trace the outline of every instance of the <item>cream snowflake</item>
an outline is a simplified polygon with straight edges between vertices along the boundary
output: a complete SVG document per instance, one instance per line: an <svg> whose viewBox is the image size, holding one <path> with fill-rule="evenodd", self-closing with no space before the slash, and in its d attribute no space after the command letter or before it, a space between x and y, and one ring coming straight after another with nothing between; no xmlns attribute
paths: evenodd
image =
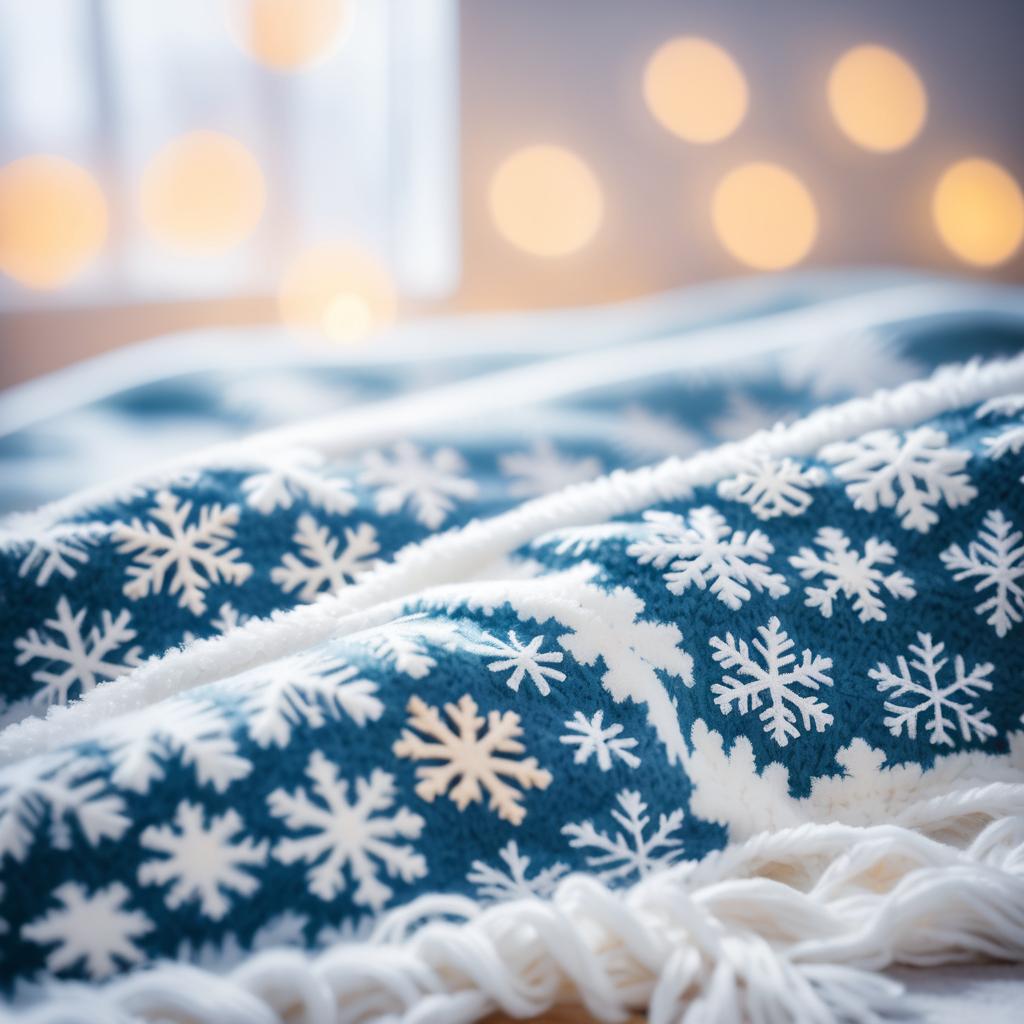
<svg viewBox="0 0 1024 1024"><path fill-rule="evenodd" d="M658 511L644 512L645 536L627 547L627 554L643 565L650 564L664 572L666 587L673 594L681 595L692 585L704 590L710 582L710 592L729 608L738 609L751 598L753 589L777 598L790 592L784 577L763 564L775 549L763 531L733 531L723 516L709 505L691 510L688 520L680 515Z"/></svg>
<svg viewBox="0 0 1024 1024"><path fill-rule="evenodd" d="M766 521L779 516L797 516L803 514L813 502L812 489L824 485L827 473L819 467L805 466L788 457L776 458L764 452L756 452L746 457L738 471L718 484L717 493L719 497L747 504L759 519Z"/></svg>
<svg viewBox="0 0 1024 1024"><path fill-rule="evenodd" d="M347 889L343 869L347 865L356 884L353 902L379 911L393 894L392 890L379 875L378 863L387 875L409 883L427 874L426 860L411 845L393 840L418 838L425 824L423 818L401 806L391 815L386 814L394 805L396 789L393 775L375 768L368 778L356 777L354 799L349 801L349 782L339 777L338 768L319 751L312 752L305 773L312 783L311 793L301 787L292 794L278 788L268 796L269 810L293 831L303 833L298 838L283 838L274 845L273 856L286 865L302 862L308 864L307 879L311 893L328 902Z"/></svg>
<svg viewBox="0 0 1024 1024"><path fill-rule="evenodd" d="M524 678L529 678L542 696L550 695L550 681L561 682L565 680L565 673L551 666L562 662L565 655L560 651L541 651L546 639L542 634L533 637L529 642L524 644L513 630L509 630L507 642L486 632L482 632L482 639L467 644L467 650L496 659L488 663L488 668L491 673L511 672L504 682L513 692L517 692Z"/></svg>
<svg viewBox="0 0 1024 1024"><path fill-rule="evenodd" d="M137 870L140 885L171 885L165 897L166 904L172 910L197 899L202 913L213 920L220 920L231 907L228 891L249 897L259 887L259 880L248 872L265 864L268 845L266 839L256 843L249 836L239 840L236 835L243 830L243 821L234 809L228 809L224 815L211 818L207 828L202 806L183 801L178 804L173 825L149 826L141 832L140 843L145 849L166 855L158 859L146 861Z"/></svg>
<svg viewBox="0 0 1024 1024"><path fill-rule="evenodd" d="M344 528L344 547L339 551L339 539L331 535L326 526L319 525L312 515L304 514L299 518L293 539L300 549L302 558L290 552L283 554L281 565L271 569L271 579L287 594L299 588L299 598L304 601L313 601L321 591L336 592L375 566L377 562L376 556L380 549L374 527L367 523Z"/></svg>
<svg viewBox="0 0 1024 1024"><path fill-rule="evenodd" d="M898 552L893 545L873 537L866 540L863 554L852 548L848 537L838 528L824 527L817 532L815 542L825 553L819 554L809 547L804 547L789 560L804 580L824 579L821 587L805 587L806 606L819 609L825 618L831 617L835 600L841 594L852 602L861 622L887 620L882 591L894 598L911 599L917 595L913 581L901 571L885 572L882 567L892 566Z"/></svg>
<svg viewBox="0 0 1024 1024"><path fill-rule="evenodd" d="M407 504L421 524L431 529L438 529L455 507L456 501L474 499L478 493L477 483L463 475L467 468L463 458L452 448L440 448L428 457L415 445L405 440L396 444L390 457L380 452L370 452L365 457L360 483L375 488L375 506L381 515L397 512Z"/></svg>
<svg viewBox="0 0 1024 1024"><path fill-rule="evenodd" d="M238 548L229 549L239 517L238 505L200 505L197 522L188 524L193 505L192 501L182 501L168 490L156 494L155 507L149 512L152 521L144 524L137 516L129 523L118 522L113 525L113 538L120 543L119 553L133 553L134 564L127 568L129 582L124 585L124 594L134 601L163 590L166 576L170 573L169 594L179 594L179 606L199 615L206 611L205 591L212 584L222 582L237 585L244 583L252 573L252 566L239 560L242 553Z"/></svg>
<svg viewBox="0 0 1024 1024"><path fill-rule="evenodd" d="M29 629L25 637L15 638L14 645L19 653L14 661L17 666L39 661L43 664L31 673L31 678L41 686L33 699L43 703L66 703L72 688L77 686L77 695L91 691L99 682L115 678L139 663L142 648L136 645L117 653L136 637L129 612L123 609L115 618L109 610L101 610L99 623L85 630L86 607L74 612L66 597L60 596L56 606L55 617L44 621L45 630Z"/></svg>
<svg viewBox="0 0 1024 1024"><path fill-rule="evenodd" d="M37 945L54 947L46 955L47 969L53 974L82 964L92 979L99 980L113 975L119 967L141 963L145 957L135 941L153 930L153 924L145 914L138 910L128 909L129 891L120 881L90 894L80 883L70 881L60 884L52 894L59 905L44 916L23 926L20 935Z"/></svg>
<svg viewBox="0 0 1024 1024"><path fill-rule="evenodd" d="M1015 623L1021 622L1024 615L1024 588L1020 582L1024 577L1024 536L999 509L991 511L985 516L977 539L970 542L966 551L958 544L954 544L940 553L941 560L957 581L976 580L974 592L993 591L989 597L976 606L975 610L980 616L989 613L986 622L992 626L999 637L1005 637Z"/></svg>
<svg viewBox="0 0 1024 1024"><path fill-rule="evenodd" d="M919 717L923 716L930 743L938 745L953 745L957 729L965 743L973 738L983 741L995 735L997 730L989 723L990 712L986 709L975 709L975 703L981 692L991 692L994 683L988 678L994 667L991 663L978 664L968 673L962 656L955 657L953 679L942 684L940 679L949 659L944 656L945 644L933 642L931 635L921 632L918 636L918 644L909 644L910 662L902 655L898 657L895 672L882 662L868 674L876 681L878 691L888 695L883 708L890 714L883 722L893 735L898 737L905 731L909 739L916 740Z"/></svg>
<svg viewBox="0 0 1024 1024"><path fill-rule="evenodd" d="M779 746L786 746L791 738L798 738L802 729L821 732L834 721L826 703L807 691L816 691L823 685L833 685L827 671L832 666L831 659L804 650L799 664L793 651L794 642L782 628L778 617L772 617L766 626L758 627L758 638L753 641L755 656L751 652L746 641L737 640L728 632L724 640L713 636L709 642L714 651L713 658L724 669L735 669L747 682L728 675L711 687L717 707L727 716L735 706L741 715L768 704L758 718L764 723L764 729Z"/></svg>
<svg viewBox="0 0 1024 1024"><path fill-rule="evenodd" d="M870 432L855 440L827 444L820 452L821 458L833 464L836 477L847 482L846 493L857 509L874 512L881 507L894 509L903 527L925 533L940 519L934 507L944 502L952 509L968 504L978 494L965 469L972 455L969 451L949 447L949 438L943 431L924 425L902 435L892 430L884 429Z"/></svg>
<svg viewBox="0 0 1024 1024"><path fill-rule="evenodd" d="M532 877L528 875L531 858L520 853L516 840L511 840L497 852L505 867L494 866L478 859L472 862L467 881L475 886L479 897L497 902L550 896L561 877L568 873L569 869L564 863L557 862L536 872Z"/></svg>
<svg viewBox="0 0 1024 1024"><path fill-rule="evenodd" d="M570 838L570 847L577 849L595 849L597 853L586 857L587 866L604 881L622 881L634 878L644 878L652 872L669 866L682 856L682 840L672 834L679 831L683 820L683 811L679 809L660 815L657 828L651 833L647 833L650 822L647 805L637 791L623 790L615 797L618 808L611 808L610 815L621 830L612 834L597 829L591 821L563 826L562 833Z"/></svg>
<svg viewBox="0 0 1024 1024"><path fill-rule="evenodd" d="M490 711L486 720L478 715L478 705L467 693L456 704L446 703L444 710L454 729L445 724L439 711L414 695L408 703L409 725L392 747L396 756L418 761L438 761L443 763L416 767L416 794L428 802L447 794L461 812L471 803L480 802L485 789L490 797L489 806L502 819L519 826L527 811L522 805L522 793L501 778L507 777L524 789L546 789L553 779L549 771L539 767L535 757L518 760L512 756L522 754L526 748L517 738L523 734L518 714L511 712Z"/></svg>

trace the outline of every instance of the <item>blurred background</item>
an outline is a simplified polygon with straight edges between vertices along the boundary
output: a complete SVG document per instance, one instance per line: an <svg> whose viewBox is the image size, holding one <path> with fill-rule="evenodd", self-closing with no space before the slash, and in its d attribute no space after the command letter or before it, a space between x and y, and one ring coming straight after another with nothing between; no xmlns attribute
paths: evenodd
<svg viewBox="0 0 1024 1024"><path fill-rule="evenodd" d="M217 325L283 324L282 341L313 334L338 345L354 344L395 323L439 314L601 304L713 279L800 267L899 264L1019 282L1024 276L1024 133L1021 129L1023 7L1019 0L772 0L513 0L0 0L0 385L9 385L100 352L174 330Z"/></svg>

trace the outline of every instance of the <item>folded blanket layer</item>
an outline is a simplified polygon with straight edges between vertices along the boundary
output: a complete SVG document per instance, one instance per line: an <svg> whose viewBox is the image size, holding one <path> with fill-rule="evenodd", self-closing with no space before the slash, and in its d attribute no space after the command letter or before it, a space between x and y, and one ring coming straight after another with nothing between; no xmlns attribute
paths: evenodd
<svg viewBox="0 0 1024 1024"><path fill-rule="evenodd" d="M10 634L6 730L0 736L3 980L28 1004L38 982L51 997L35 1013L60 1014L59 977L101 981L170 957L207 968L185 988L170 966L128 975L90 994L98 1019L113 1006L154 1020L170 1012L207 1020L270 1019L303 1006L308 1019L473 1019L497 1006L523 1014L575 997L603 1016L646 1004L653 1020L731 1010L760 1021L782 1011L821 1019L886 1010L893 992L860 968L1024 953L1024 693L1018 681L1024 613L1024 355L927 371L956 355L1012 353L1023 339L1011 312L949 332L950 298L923 314L921 292L780 314L721 330L714 359L675 340L612 348L595 367L576 355L339 420L298 427L189 458L115 486L84 493L9 523L3 562ZM764 408L806 417L688 457L600 476L655 448L699 449L716 430L738 434ZM831 373L849 391L893 375L922 377L895 390L816 409ZM847 350L807 348L815 333L847 340Z"/></svg>

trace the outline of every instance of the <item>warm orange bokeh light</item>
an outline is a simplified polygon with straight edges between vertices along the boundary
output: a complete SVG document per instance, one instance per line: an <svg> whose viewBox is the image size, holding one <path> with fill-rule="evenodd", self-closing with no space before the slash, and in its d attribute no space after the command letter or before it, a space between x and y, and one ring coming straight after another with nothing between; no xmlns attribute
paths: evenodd
<svg viewBox="0 0 1024 1024"><path fill-rule="evenodd" d="M229 0L227 11L229 27L238 44L254 59L275 70L287 71L300 70L328 56L340 43L350 19L350 0Z"/></svg>
<svg viewBox="0 0 1024 1024"><path fill-rule="evenodd" d="M817 211L811 194L799 179L785 168L769 163L750 163L737 168L725 176L715 190L712 202L712 218L715 231L725 248L739 261L756 269L777 270L796 265L808 254L816 238L818 227Z"/></svg>
<svg viewBox="0 0 1024 1024"><path fill-rule="evenodd" d="M604 204L601 188L596 177L584 161L568 149L551 145L535 145L516 151L504 160L492 179L489 196L491 212L499 233L511 244L531 254L546 257L565 256L583 247L593 238L602 220Z"/></svg>
<svg viewBox="0 0 1024 1024"><path fill-rule="evenodd" d="M309 249L298 255L289 265L284 275L279 294L279 308L282 321L293 329L321 334L334 341L352 342L394 321L396 314L396 295L390 276L376 259L357 246L341 243L327 243Z"/></svg>
<svg viewBox="0 0 1024 1024"><path fill-rule="evenodd" d="M946 246L963 261L980 266L992 266L1005 262L1018 250L1024 237L1024 197L1018 184L1009 173L996 163L980 158L968 158L955 163L942 176L933 195L933 214L939 234Z"/></svg>
<svg viewBox="0 0 1024 1024"><path fill-rule="evenodd" d="M926 118L927 96L923 83L914 68L900 55L886 48L873 45L861 45L850 50L839 59L831 72L828 84L828 100L834 118L841 129L852 141L866 149L880 152L897 150L907 145L919 134Z"/></svg>
<svg viewBox="0 0 1024 1024"><path fill-rule="evenodd" d="M232 137L209 131L198 131L177 137L153 157L143 173L139 194L141 218L149 233L162 244L193 252L220 252L245 241L257 227L266 204L266 188L260 166L248 149Z"/></svg>
<svg viewBox="0 0 1024 1024"><path fill-rule="evenodd" d="M698 143L714 143L732 134L744 118L748 103L747 85L741 69L726 51L710 41L695 37L679 37L663 44L649 59L644 74L644 96L651 114L669 131L689 142Z"/></svg>
<svg viewBox="0 0 1024 1024"><path fill-rule="evenodd" d="M57 288L69 281L92 262L100 252L108 232L107 205L99 185L87 171L69 160L57 156L37 155L16 160L0 169L0 270L27 287L42 289Z"/></svg>

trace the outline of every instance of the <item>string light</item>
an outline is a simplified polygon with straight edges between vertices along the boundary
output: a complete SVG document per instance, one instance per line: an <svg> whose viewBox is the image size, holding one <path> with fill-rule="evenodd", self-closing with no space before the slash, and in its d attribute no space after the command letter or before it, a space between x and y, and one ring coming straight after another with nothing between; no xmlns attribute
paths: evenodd
<svg viewBox="0 0 1024 1024"><path fill-rule="evenodd" d="M1005 262L1018 250L1024 237L1024 197L1018 184L1006 170L994 162L979 158L968 158L953 164L941 177L933 195L932 210L939 235L946 246L963 261L980 266L993 266Z"/></svg>
<svg viewBox="0 0 1024 1024"><path fill-rule="evenodd" d="M69 160L57 156L35 155L16 160L0 169L0 270L25 286L38 289L54 289L66 284L96 259L107 237L108 227L107 205L99 185L86 170Z"/></svg>
<svg viewBox="0 0 1024 1024"><path fill-rule="evenodd" d="M154 156L144 171L140 187L139 202L142 221L153 238L166 245L192 252L220 252L240 244L252 235L261 219L266 201L266 189L263 174L254 156L238 141L226 135L208 131L197 131L175 138Z"/></svg>
<svg viewBox="0 0 1024 1024"><path fill-rule="evenodd" d="M595 175L583 160L568 149L551 145L535 145L516 151L504 160L493 177L490 188L490 207L498 232L511 244L531 254L544 257L561 257L578 250L587 244L597 232L603 217L604 203L600 185Z"/></svg>
<svg viewBox="0 0 1024 1024"><path fill-rule="evenodd" d="M770 163L749 163L735 169L725 176L715 189L712 202L712 219L714 230L727 251L742 263L761 270L777 270L796 265L808 254L817 236L818 218L813 198L802 182L786 168Z"/></svg>
<svg viewBox="0 0 1024 1024"><path fill-rule="evenodd" d="M748 90L743 73L730 55L715 43L696 37L680 37L668 41L656 50L647 63L644 75L644 96L650 112L669 131L689 142L706 144L720 141L734 132L744 118L748 104Z"/></svg>
<svg viewBox="0 0 1024 1024"><path fill-rule="evenodd" d="M343 243L325 243L306 250L293 259L284 273L279 294L279 306L282 322L296 330L315 333L341 343L357 341L373 331L394 322L396 314L396 295L390 276L374 257L357 246Z"/></svg>
<svg viewBox="0 0 1024 1024"><path fill-rule="evenodd" d="M868 150L883 152L897 150L909 144L921 131L927 113L927 95L923 84L915 69L901 56L888 48L872 45L861 45L850 50L839 59L833 68L828 81L828 99L833 116L840 128L854 143Z"/></svg>
<svg viewBox="0 0 1024 1024"><path fill-rule="evenodd" d="M228 0L226 11L228 28L237 44L256 61L277 71L294 71L304 69L323 60L336 51L351 20L350 3L345 0Z"/></svg>

